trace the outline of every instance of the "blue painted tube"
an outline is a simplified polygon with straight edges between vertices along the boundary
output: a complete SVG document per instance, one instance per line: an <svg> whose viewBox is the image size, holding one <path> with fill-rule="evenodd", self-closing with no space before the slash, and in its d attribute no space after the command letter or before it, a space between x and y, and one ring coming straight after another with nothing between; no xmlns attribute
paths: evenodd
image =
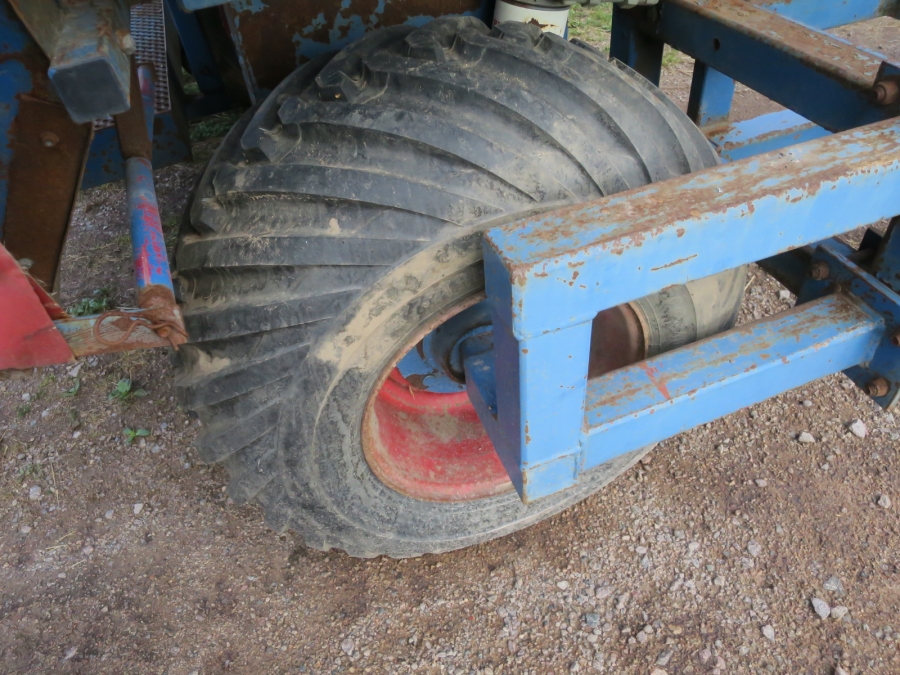
<svg viewBox="0 0 900 675"><path fill-rule="evenodd" d="M126 160L126 186L128 210L130 219L133 257L138 295L138 305L143 308L147 307L170 306L174 304L174 294L153 179L150 161L144 158L135 157Z"/></svg>

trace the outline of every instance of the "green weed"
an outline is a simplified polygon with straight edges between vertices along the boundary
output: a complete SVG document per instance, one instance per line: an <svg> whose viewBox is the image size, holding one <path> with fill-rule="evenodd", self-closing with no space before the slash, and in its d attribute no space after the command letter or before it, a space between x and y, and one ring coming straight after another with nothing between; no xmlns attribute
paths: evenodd
<svg viewBox="0 0 900 675"><path fill-rule="evenodd" d="M79 392L81 388L81 382L80 378L75 378L74 382L72 387L63 391L62 395L66 397L75 397Z"/></svg>
<svg viewBox="0 0 900 675"><path fill-rule="evenodd" d="M44 475L42 466L38 463L30 463L21 468L17 471L20 480L23 481L30 478L33 479L39 479Z"/></svg>
<svg viewBox="0 0 900 675"><path fill-rule="evenodd" d="M190 138L192 142L197 142L216 137L223 136L226 134L242 115L244 111L227 111L210 116L192 124L190 130Z"/></svg>
<svg viewBox="0 0 900 675"><path fill-rule="evenodd" d="M129 428L125 428L123 433L125 438L126 444L132 444L137 438L146 437L150 436L150 431L144 428L139 428L135 429Z"/></svg>
<svg viewBox="0 0 900 675"><path fill-rule="evenodd" d="M141 388L135 388L134 383L129 378L124 378L119 380L115 387L108 396L108 400L117 400L124 403L130 403L136 397L144 397L149 393Z"/></svg>
<svg viewBox="0 0 900 675"><path fill-rule="evenodd" d="M68 313L73 316L85 316L102 313L112 308L112 301L109 295L109 290L105 288L94 291L90 297L83 298L67 309Z"/></svg>

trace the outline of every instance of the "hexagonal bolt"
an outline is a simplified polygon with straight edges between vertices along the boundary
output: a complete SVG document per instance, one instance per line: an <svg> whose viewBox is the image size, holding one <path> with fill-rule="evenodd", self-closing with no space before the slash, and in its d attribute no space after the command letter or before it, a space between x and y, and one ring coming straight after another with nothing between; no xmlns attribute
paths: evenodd
<svg viewBox="0 0 900 675"><path fill-rule="evenodd" d="M812 280L824 280L828 278L830 274L830 269L827 263L820 261L813 264L810 268L809 275Z"/></svg>
<svg viewBox="0 0 900 675"><path fill-rule="evenodd" d="M900 100L900 85L896 80L888 79L875 84L872 90L876 104L885 106L891 105Z"/></svg>
<svg viewBox="0 0 900 675"><path fill-rule="evenodd" d="M884 396L890 391L890 384L884 377L876 377L866 384L864 388L865 392L871 397L879 397Z"/></svg>

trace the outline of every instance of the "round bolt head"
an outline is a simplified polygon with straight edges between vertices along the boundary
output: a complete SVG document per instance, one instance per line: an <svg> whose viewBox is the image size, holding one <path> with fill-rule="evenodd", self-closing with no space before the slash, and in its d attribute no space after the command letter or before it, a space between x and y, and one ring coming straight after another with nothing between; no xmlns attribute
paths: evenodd
<svg viewBox="0 0 900 675"><path fill-rule="evenodd" d="M48 148L55 147L59 142L59 137L53 132L46 131L41 133L40 139L43 146Z"/></svg>
<svg viewBox="0 0 900 675"><path fill-rule="evenodd" d="M891 79L889 80L884 80L875 84L873 88L873 92L876 103L880 105L891 105L900 100L900 84L895 80Z"/></svg>
<svg viewBox="0 0 900 675"><path fill-rule="evenodd" d="M890 391L890 385L887 380L881 377L876 377L865 385L865 392L872 397L879 397L884 396Z"/></svg>

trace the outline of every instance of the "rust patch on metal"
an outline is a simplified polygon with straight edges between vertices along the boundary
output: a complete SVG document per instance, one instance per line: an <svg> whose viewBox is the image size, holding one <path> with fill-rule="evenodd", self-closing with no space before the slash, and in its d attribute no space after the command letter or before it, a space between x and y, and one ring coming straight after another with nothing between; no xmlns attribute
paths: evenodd
<svg viewBox="0 0 900 675"><path fill-rule="evenodd" d="M137 61L133 58L131 62L130 108L125 112L114 117L123 158L140 157L152 160L153 145L152 140L148 134L145 113L137 70Z"/></svg>
<svg viewBox="0 0 900 675"><path fill-rule="evenodd" d="M698 253L690 256L676 260L666 264L659 267L651 268L651 271L657 271L663 269L669 268L688 261L692 259L697 257Z"/></svg>
<svg viewBox="0 0 900 675"><path fill-rule="evenodd" d="M574 257L599 250L619 255L700 217L712 217L732 211L748 214L753 212L750 202L769 197L787 200L795 197L798 191L807 196L814 196L825 186L830 187L843 177L880 172L894 164L900 150L900 137L896 130L896 120L888 120L855 130L816 140L816 152L805 152L799 155L780 151L670 179L662 183L643 187L593 201L565 207L544 214L536 227L532 218L497 227L505 236L514 235L532 249L531 260L514 261L492 241L513 281L522 285L538 263L544 265L548 259ZM868 152L848 151L846 143L848 136L858 135L861 130L866 130ZM583 236L597 231L598 222L615 225L595 239ZM582 247L555 243L580 239L588 240ZM561 224L552 227L539 225L552 220ZM701 214L696 208L699 203L709 208ZM704 175L717 175L718 180L704 180Z"/></svg>
<svg viewBox="0 0 900 675"><path fill-rule="evenodd" d="M56 284L59 261L92 136L91 126L74 124L63 105L23 95L19 102L19 113L16 118L12 160L9 170L8 199L4 230L6 247L15 258L33 260L29 273L51 292ZM49 134L54 134L56 142L48 142Z"/></svg>
<svg viewBox="0 0 900 675"><path fill-rule="evenodd" d="M669 4L674 5L723 25L742 34L750 35L755 40L801 59L815 70L850 82L861 90L869 89L874 85L882 61L870 53L827 34L802 25L742 0L703 0L702 4L696 0L668 0Z"/></svg>

